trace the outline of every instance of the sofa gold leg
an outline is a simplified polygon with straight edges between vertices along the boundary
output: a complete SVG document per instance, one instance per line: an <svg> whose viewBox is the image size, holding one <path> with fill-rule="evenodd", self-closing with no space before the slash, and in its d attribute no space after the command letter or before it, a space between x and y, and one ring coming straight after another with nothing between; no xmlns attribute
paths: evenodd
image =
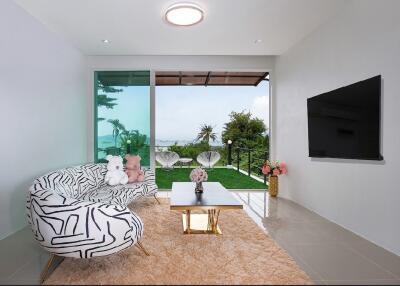
<svg viewBox="0 0 400 286"><path fill-rule="evenodd" d="M147 251L143 246L142 243L138 241L135 246L145 253L146 256L150 256L150 255Z"/></svg>
<svg viewBox="0 0 400 286"><path fill-rule="evenodd" d="M154 195L154 197L158 204L161 204L156 195Z"/></svg>
<svg viewBox="0 0 400 286"><path fill-rule="evenodd" d="M40 284L43 284L46 279L48 278L49 272L49 271L55 262L57 256L53 254L51 254L47 263L40 276Z"/></svg>

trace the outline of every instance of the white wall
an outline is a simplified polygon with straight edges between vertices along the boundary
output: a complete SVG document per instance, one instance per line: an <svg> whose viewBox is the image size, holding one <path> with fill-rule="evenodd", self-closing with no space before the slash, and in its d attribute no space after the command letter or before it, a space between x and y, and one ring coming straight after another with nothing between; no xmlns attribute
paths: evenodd
<svg viewBox="0 0 400 286"><path fill-rule="evenodd" d="M0 169L0 239L16 231L26 225L25 212L26 191L35 177L54 169L73 164L84 162L87 156L86 151L87 128L86 123L86 86L85 59L80 53L43 27L41 24L10 0L1 0L0 5L0 127L1 132L0 151L2 163Z"/></svg>
<svg viewBox="0 0 400 286"><path fill-rule="evenodd" d="M89 134L94 134L93 125L93 112L94 108L93 91L94 84L93 79L93 75L94 71L111 70L151 70L153 75L154 71L166 70L195 71L274 71L275 56L87 56L88 66L88 77L91 79L88 83L87 87L88 93L88 124ZM92 136L88 138L88 160L92 162L93 158L94 138ZM152 118L151 123L155 122L154 102L152 102Z"/></svg>
<svg viewBox="0 0 400 286"><path fill-rule="evenodd" d="M274 106L275 111L276 135L273 142L275 149L274 154L275 158L288 161L289 175L281 178L281 195L291 199L315 211L325 217L359 234L396 254L400 254L400 185L399 180L400 158L400 18L398 14L400 10L400 1L357 0L349 2L346 8L334 19L320 28L276 60L276 90ZM315 160L308 157L306 98L374 76L379 74L383 77L382 121L383 145L382 150L385 161L381 163L369 161L323 159Z"/></svg>

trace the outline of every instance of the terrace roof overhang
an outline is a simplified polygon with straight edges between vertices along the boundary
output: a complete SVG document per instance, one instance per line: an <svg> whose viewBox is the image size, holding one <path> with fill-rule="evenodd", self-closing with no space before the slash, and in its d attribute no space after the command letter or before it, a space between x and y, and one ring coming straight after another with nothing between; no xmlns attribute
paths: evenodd
<svg viewBox="0 0 400 286"><path fill-rule="evenodd" d="M256 86L264 80L269 81L269 72L218 72L214 71L202 72L180 71L161 71L156 73L156 86Z"/></svg>
<svg viewBox="0 0 400 286"><path fill-rule="evenodd" d="M269 81L269 72L224 72L210 71L206 72L186 71L160 71L155 73L155 85L158 86L258 86L263 81ZM98 74L98 80L105 86L127 86L150 85L150 73L147 71L105 71Z"/></svg>

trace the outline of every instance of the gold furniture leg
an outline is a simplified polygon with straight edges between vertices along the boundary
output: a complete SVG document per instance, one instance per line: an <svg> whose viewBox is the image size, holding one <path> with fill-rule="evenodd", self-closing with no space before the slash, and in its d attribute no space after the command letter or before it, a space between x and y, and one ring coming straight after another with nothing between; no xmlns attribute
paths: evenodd
<svg viewBox="0 0 400 286"><path fill-rule="evenodd" d="M154 197L158 204L161 204L159 200L158 199L154 193Z"/></svg>
<svg viewBox="0 0 400 286"><path fill-rule="evenodd" d="M186 210L186 223L187 227L186 232L188 234L190 234L190 210Z"/></svg>
<svg viewBox="0 0 400 286"><path fill-rule="evenodd" d="M49 273L50 268L51 268L54 263L56 256L57 255L52 254L51 253L47 263L45 267L41 273L40 278L40 284L44 284L43 283L46 279Z"/></svg>
<svg viewBox="0 0 400 286"><path fill-rule="evenodd" d="M146 256L150 256L150 255L144 247L141 242L138 241L135 246L145 253Z"/></svg>
<svg viewBox="0 0 400 286"><path fill-rule="evenodd" d="M219 209L216 213L215 222L215 234L220 234L218 231L218 223L220 211Z"/></svg>
<svg viewBox="0 0 400 286"><path fill-rule="evenodd" d="M200 213L192 213L191 210L185 210L183 214L182 213L182 218L184 234L210 234L221 235L222 233L218 225L218 221L220 210L215 209L211 209L204 213L198 214Z"/></svg>

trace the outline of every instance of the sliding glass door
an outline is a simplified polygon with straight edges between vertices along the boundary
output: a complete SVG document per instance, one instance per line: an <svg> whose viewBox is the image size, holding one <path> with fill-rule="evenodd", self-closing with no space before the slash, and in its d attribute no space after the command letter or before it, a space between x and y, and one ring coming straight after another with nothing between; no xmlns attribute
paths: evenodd
<svg viewBox="0 0 400 286"><path fill-rule="evenodd" d="M125 156L127 153L140 155L142 159L141 164L144 168L150 166L150 77L150 71L97 71L94 76L95 78L95 141L94 156L96 162L105 162L105 158L107 154Z"/></svg>

